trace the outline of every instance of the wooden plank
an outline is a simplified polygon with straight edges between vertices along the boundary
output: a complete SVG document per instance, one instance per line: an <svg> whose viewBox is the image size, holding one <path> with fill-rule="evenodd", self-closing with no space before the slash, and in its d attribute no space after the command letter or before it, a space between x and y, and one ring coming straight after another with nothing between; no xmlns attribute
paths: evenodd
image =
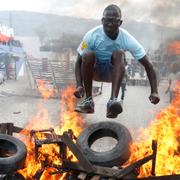
<svg viewBox="0 0 180 180"><path fill-rule="evenodd" d="M95 170L90 162L86 159L81 150L79 146L78 148L77 144L76 146L70 137L69 136L67 132L64 132L62 136L62 139L63 141L69 148L76 157L78 160L80 164L86 171L87 172L89 173L94 171Z"/></svg>
<svg viewBox="0 0 180 180"><path fill-rule="evenodd" d="M87 174L86 173L82 173L82 172L78 175L78 179L83 180L85 180L87 176Z"/></svg>
<svg viewBox="0 0 180 180"><path fill-rule="evenodd" d="M14 125L13 123L7 123L7 134L9 135L13 135L13 131Z"/></svg>
<svg viewBox="0 0 180 180"><path fill-rule="evenodd" d="M5 134L6 134L7 130L7 123L1 123L0 126L0 133Z"/></svg>
<svg viewBox="0 0 180 180"><path fill-rule="evenodd" d="M120 170L110 168L106 167L104 167L93 165L94 171L90 173L92 174L97 175L98 175L106 177L110 177L113 178L115 177L115 173L116 175ZM63 162L62 167L68 168L72 170L83 172L88 173L85 168L78 163L72 162L66 160L64 161Z"/></svg>
<svg viewBox="0 0 180 180"><path fill-rule="evenodd" d="M101 177L98 175L96 175L94 176L89 180L100 180Z"/></svg>
<svg viewBox="0 0 180 180"><path fill-rule="evenodd" d="M119 173L115 175L119 178L119 179L127 175L131 172L136 168L138 168L147 162L153 159L154 155L152 155L154 154L150 155L140 160L139 160L132 164L122 169L121 168L121 172L120 170Z"/></svg>

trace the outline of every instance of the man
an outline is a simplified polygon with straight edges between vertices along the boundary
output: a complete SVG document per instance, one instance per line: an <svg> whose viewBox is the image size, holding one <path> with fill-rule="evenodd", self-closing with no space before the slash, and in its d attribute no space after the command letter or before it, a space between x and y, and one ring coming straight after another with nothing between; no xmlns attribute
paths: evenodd
<svg viewBox="0 0 180 180"><path fill-rule="evenodd" d="M75 111L83 113L94 113L94 104L92 96L92 82L93 80L112 83L111 94L110 98L107 104L107 112L106 117L111 118L116 118L122 111L121 103L117 100L121 83L124 75L125 69L124 60L124 51L129 51L134 57L137 60L145 67L150 82L151 88L151 93L149 98L152 104L157 104L160 99L159 99L157 87L156 75L151 64L148 59L142 46L126 31L119 26L122 24L121 15L121 11L119 7L115 5L110 5L103 11L102 25L98 26L87 32L77 50L78 54L75 67L75 74L76 78L77 88L74 94L78 99L84 96L84 90L86 95L85 99L80 103L76 107Z"/></svg>
<svg viewBox="0 0 180 180"><path fill-rule="evenodd" d="M125 66L125 71L124 76L122 80L120 88L121 88L121 104L123 104L123 101L125 96L126 86L128 79L127 66L127 62L126 61L124 62Z"/></svg>

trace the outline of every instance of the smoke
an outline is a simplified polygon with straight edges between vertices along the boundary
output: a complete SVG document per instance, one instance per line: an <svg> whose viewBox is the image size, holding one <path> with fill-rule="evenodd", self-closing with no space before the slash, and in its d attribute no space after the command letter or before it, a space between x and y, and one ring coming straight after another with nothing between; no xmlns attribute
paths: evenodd
<svg viewBox="0 0 180 180"><path fill-rule="evenodd" d="M154 0L152 5L152 9L150 13L150 15L154 20L163 25L168 26L176 27L180 27L180 20L179 22L180 16L180 0L173 0L169 1L159 0Z"/></svg>
<svg viewBox="0 0 180 180"><path fill-rule="evenodd" d="M135 20L141 22L154 23L165 26L169 27L173 27L180 28L180 0L64 0L66 1L58 0L33 0L29 1L19 0L14 1L10 0L0 0L1 3L0 10L5 10L5 9L34 11L39 12L55 14L66 16L70 16L77 17L95 19L101 19L103 11L105 7L111 4L116 4L121 8L122 12L122 16L123 20Z"/></svg>
<svg viewBox="0 0 180 180"><path fill-rule="evenodd" d="M113 3L119 5L122 11L123 17L124 19L141 21L146 22L150 22L169 27L176 27L176 28L180 27L180 20L179 22L180 16L180 0L173 0L169 1L161 0L114 0L100 0L96 1L96 6L100 7L104 7L109 4Z"/></svg>
<svg viewBox="0 0 180 180"><path fill-rule="evenodd" d="M103 11L106 6L110 4L114 4L121 5L128 0L90 0L92 1L86 0L81 0L83 1L75 0L68 0L61 2L63 1L56 0L52 0L49 7L49 13L58 14L67 16L71 16L84 18L95 19L101 19Z"/></svg>
<svg viewBox="0 0 180 180"><path fill-rule="evenodd" d="M59 12L64 15L80 17L87 18L100 19L102 16L103 11L106 6L111 4L115 4L119 6L120 7L122 11L122 15L123 19L140 21L141 22L148 22L166 26L169 27L176 27L176 28L180 27L180 20L179 22L180 16L180 0L173 0L169 1L161 0L90 0L92 1L86 0L79 1L77 0L67 0L63 3L58 0L54 0L53 2L52 0L52 11Z"/></svg>

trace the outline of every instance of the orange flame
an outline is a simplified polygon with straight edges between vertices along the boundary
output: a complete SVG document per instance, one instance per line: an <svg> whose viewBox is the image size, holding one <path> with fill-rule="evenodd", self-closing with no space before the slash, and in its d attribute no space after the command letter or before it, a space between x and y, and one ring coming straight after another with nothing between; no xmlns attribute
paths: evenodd
<svg viewBox="0 0 180 180"><path fill-rule="evenodd" d="M74 111L75 98L72 95L75 89L71 86L67 88L66 91L61 92L61 98L64 100L60 102L61 111L60 115L61 123L60 121L61 126L60 130L61 134L65 131L66 131L71 128L72 129L75 136L78 136L83 129L84 127L84 121L80 114Z"/></svg>
<svg viewBox="0 0 180 180"><path fill-rule="evenodd" d="M156 175L160 175L179 174L180 172L180 108L180 82L178 82L177 87L178 91L171 105L159 113L148 129L145 129L141 131L140 137L138 142L134 143L131 147L132 154L129 160L129 164L130 163L134 162L152 153L151 144L153 139L157 139L158 143L156 166ZM40 109L35 117L29 123L26 128L31 129L46 129L51 127L55 129L57 134L61 134L71 128L77 137L84 127L84 122L82 118L79 114L74 112L74 106L75 100L73 96L72 96L74 89L73 87L69 87L62 91L61 94L60 108L61 112L60 117L60 127L56 127L48 121L48 112L43 106L44 101L39 104ZM50 165L61 165L61 160L58 156L58 146L54 144L52 145L43 145L39 150L39 155L37 163L35 160L34 143L28 138L23 140L26 144L28 152L25 164L25 168L17 172L21 173L26 179L34 179L34 176L38 174L38 172L42 172L40 179L43 180L51 180L59 179L63 180L66 174L65 173L61 174L50 175L49 172L56 172L56 169L52 167L51 168L43 167L43 163L46 163ZM140 169L139 177L147 177L151 175L151 161L142 166ZM38 133L37 132L37 136L42 139L43 138L42 134ZM72 156L69 150L68 156Z"/></svg>
<svg viewBox="0 0 180 180"><path fill-rule="evenodd" d="M37 114L30 120L25 128L28 129L33 130L54 128L57 134L61 135L65 131L69 129L73 129L74 135L78 136L82 129L84 125L83 119L79 115L79 114L74 112L75 99L73 96L74 87L69 87L61 91L60 110L61 108L60 121L61 127L55 127L52 123L48 121L48 113L47 109L42 105L47 99L53 95L54 90L50 91L43 85L45 85L43 81L40 81L39 88L44 99L39 102ZM18 171L19 173L23 175L25 179L32 179L40 173L40 180L47 180L64 179L65 174L67 173L50 175L49 172L56 172L57 170L52 167L48 168L46 164L44 168L43 166L44 163L50 165L61 165L61 160L59 157L59 146L55 144L42 145L42 147L38 149L38 153L39 157L38 156L38 161L35 161L35 157L34 144L29 137L22 135L27 134L27 130L23 130L20 135L21 135L20 139L26 144L27 150L27 155L25 163L25 168ZM42 133L36 133L37 139L45 139ZM68 151L68 158L75 159L70 151Z"/></svg>
<svg viewBox="0 0 180 180"><path fill-rule="evenodd" d="M50 99L48 98L53 97L56 92L57 92L48 81L41 80L37 80L37 86L40 93L44 99Z"/></svg>
<svg viewBox="0 0 180 180"><path fill-rule="evenodd" d="M178 92L177 90L176 95L171 104L167 108L163 110L157 115L155 119L147 129L145 129L141 130L139 141L133 144L131 148L131 156L129 160L129 164L130 163L134 162L148 155L152 154L152 150L151 146L153 138L154 139L156 139L158 143L157 151L156 164L156 175L158 176L163 175L180 174L180 81L178 81L177 86ZM151 175L151 167L152 163L148 162L141 167L139 177L147 177Z"/></svg>
<svg viewBox="0 0 180 180"><path fill-rule="evenodd" d="M174 42L170 43L167 49L168 51L168 53L173 54L180 55L180 41L179 40L175 40L177 41L172 41Z"/></svg>

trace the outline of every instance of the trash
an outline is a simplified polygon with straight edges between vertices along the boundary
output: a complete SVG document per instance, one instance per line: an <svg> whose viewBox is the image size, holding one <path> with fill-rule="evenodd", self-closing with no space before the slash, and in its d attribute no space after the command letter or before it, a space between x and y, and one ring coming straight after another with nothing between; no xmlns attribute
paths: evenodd
<svg viewBox="0 0 180 180"><path fill-rule="evenodd" d="M18 114L22 112L18 111L17 112L13 112L13 114Z"/></svg>

